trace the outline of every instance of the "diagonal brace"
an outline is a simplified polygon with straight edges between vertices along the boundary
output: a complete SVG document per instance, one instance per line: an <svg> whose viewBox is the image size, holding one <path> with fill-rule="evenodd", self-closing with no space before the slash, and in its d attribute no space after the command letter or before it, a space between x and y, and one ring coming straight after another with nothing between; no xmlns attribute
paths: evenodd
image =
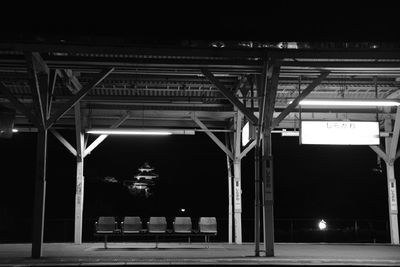
<svg viewBox="0 0 400 267"><path fill-rule="evenodd" d="M84 153L84 157L85 157L89 154L102 142L109 136L107 135L101 135L95 139L85 150ZM116 122L111 126L109 127L112 129L116 128L123 124L130 116L130 113L128 112L124 115Z"/></svg>
<svg viewBox="0 0 400 267"><path fill-rule="evenodd" d="M400 130L400 107L397 107L397 109L394 126L393 131L393 133L390 145L389 155L389 159L395 159L397 148Z"/></svg>
<svg viewBox="0 0 400 267"><path fill-rule="evenodd" d="M272 129L276 127L288 114L294 110L301 100L308 96L329 74L329 71L325 71L327 72L324 72L307 87L306 89L302 91L300 95L297 96L295 100L294 100L287 106L285 110L284 110L279 114L277 118L274 119L272 125Z"/></svg>
<svg viewBox="0 0 400 267"><path fill-rule="evenodd" d="M389 158L387 154L378 146L370 146L371 149L376 152L376 154L380 157L387 163L389 162Z"/></svg>
<svg viewBox="0 0 400 267"><path fill-rule="evenodd" d="M257 118L251 111L247 109L245 105L241 102L223 85L209 70L205 69L201 69L201 71L205 77L207 77L227 99L245 115L253 124L257 124L258 123L258 119Z"/></svg>
<svg viewBox="0 0 400 267"><path fill-rule="evenodd" d="M75 156L77 156L77 152L75 148L57 131L55 130L50 130L50 131L64 146Z"/></svg>
<svg viewBox="0 0 400 267"><path fill-rule="evenodd" d="M91 81L86 85L73 97L66 103L56 111L56 112L47 122L46 128L49 128L66 113L77 103L93 88L106 78L114 69L115 68L112 68L105 70L100 73Z"/></svg>
<svg viewBox="0 0 400 267"><path fill-rule="evenodd" d="M249 144L251 145L249 145L240 153L239 158L241 159L246 156L249 151L254 147L255 147L256 143L256 140L254 140Z"/></svg>
<svg viewBox="0 0 400 267"><path fill-rule="evenodd" d="M192 112L191 116L193 120L198 126L204 130L205 130L205 133L221 148L233 161L233 154L218 138L211 132L208 129Z"/></svg>

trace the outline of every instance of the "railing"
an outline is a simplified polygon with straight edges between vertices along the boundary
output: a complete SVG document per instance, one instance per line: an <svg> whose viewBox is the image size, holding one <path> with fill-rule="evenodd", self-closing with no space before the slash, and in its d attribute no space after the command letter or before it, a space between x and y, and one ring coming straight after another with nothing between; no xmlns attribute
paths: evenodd
<svg viewBox="0 0 400 267"><path fill-rule="evenodd" d="M384 220L362 219L324 219L327 224L327 230L319 230L318 225L319 219L301 219L297 218L289 219L281 219L277 218L274 223L275 233L275 242L316 242L339 243L390 243L389 225L388 221ZM31 242L32 230L32 220L14 220L0 226L0 242L5 243ZM44 242L73 242L74 234L74 219L46 219L45 223ZM83 234L82 238L83 242L101 242L101 240L94 236L94 223L98 218L85 218L83 222ZM227 242L228 238L228 221L226 217L217 217L218 229L218 235L210 240L212 242ZM250 218L242 218L243 242L254 242L254 219ZM263 239L262 236L262 222L261 225L261 243ZM145 239L140 241L146 241Z"/></svg>

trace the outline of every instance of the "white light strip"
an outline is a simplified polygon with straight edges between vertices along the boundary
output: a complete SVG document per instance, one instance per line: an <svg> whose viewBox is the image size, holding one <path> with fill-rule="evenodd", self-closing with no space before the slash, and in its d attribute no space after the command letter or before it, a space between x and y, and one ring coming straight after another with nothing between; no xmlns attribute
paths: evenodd
<svg viewBox="0 0 400 267"><path fill-rule="evenodd" d="M13 134L14 133L18 132L18 129L14 129L16 128L12 129Z"/></svg>
<svg viewBox="0 0 400 267"><path fill-rule="evenodd" d="M306 106L304 105L317 106L399 106L400 104L400 103L395 101L373 100L326 100L310 99L308 100L303 100L299 102L299 105Z"/></svg>
<svg viewBox="0 0 400 267"><path fill-rule="evenodd" d="M86 132L91 134L108 135L169 135L173 134L171 132L163 131L147 131L127 130L121 130L117 131L113 130L89 130Z"/></svg>
<svg viewBox="0 0 400 267"><path fill-rule="evenodd" d="M174 134L189 135L193 135L195 134L194 130L180 130L170 129L172 130L166 129L113 129L88 129L85 133L104 135L170 135Z"/></svg>

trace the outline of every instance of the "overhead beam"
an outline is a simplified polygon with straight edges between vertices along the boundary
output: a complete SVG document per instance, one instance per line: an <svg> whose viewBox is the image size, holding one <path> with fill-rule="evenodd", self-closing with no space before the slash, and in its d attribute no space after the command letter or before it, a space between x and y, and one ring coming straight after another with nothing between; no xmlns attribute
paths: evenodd
<svg viewBox="0 0 400 267"><path fill-rule="evenodd" d="M83 156L85 157L91 153L96 147L108 137L108 135L101 135L95 139L84 151L84 155ZM109 128L113 129L118 127L122 124L130 117L130 113L129 112L122 116L120 116L122 117Z"/></svg>
<svg viewBox="0 0 400 267"><path fill-rule="evenodd" d="M221 148L233 161L234 159L233 154L218 138L210 131L208 129L193 113L191 116L191 117L194 122L201 128L204 130L205 130L205 133Z"/></svg>
<svg viewBox="0 0 400 267"><path fill-rule="evenodd" d="M245 105L241 102L223 85L209 70L205 69L201 69L201 71L205 77L207 77L217 88L228 100L246 116L253 124L257 124L258 123L258 119L257 118L251 111L247 109Z"/></svg>
<svg viewBox="0 0 400 267"><path fill-rule="evenodd" d="M24 104L19 101L5 85L3 82L0 82L0 90L2 93L20 113L24 114L31 122L32 123L37 126L37 121L34 115Z"/></svg>
<svg viewBox="0 0 400 267"><path fill-rule="evenodd" d="M75 156L77 156L77 152L75 148L57 131L52 129L50 131L64 146Z"/></svg>
<svg viewBox="0 0 400 267"><path fill-rule="evenodd" d="M287 108L280 113L277 118L274 119L272 123L272 129L279 125L280 122L291 112L295 109L301 100L302 100L310 94L329 74L329 72L323 72L323 73L303 90L300 95L297 96L287 107Z"/></svg>
<svg viewBox="0 0 400 267"><path fill-rule="evenodd" d="M47 121L47 128L49 128L66 113L77 103L93 88L104 80L114 69L115 68L109 68L111 69L104 70L100 73L87 84L62 107Z"/></svg>

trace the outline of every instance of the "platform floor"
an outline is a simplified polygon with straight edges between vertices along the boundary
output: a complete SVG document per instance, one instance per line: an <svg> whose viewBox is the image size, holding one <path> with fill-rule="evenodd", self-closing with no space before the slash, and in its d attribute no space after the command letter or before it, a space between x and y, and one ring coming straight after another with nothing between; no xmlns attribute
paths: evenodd
<svg viewBox="0 0 400 267"><path fill-rule="evenodd" d="M0 266L104 266L111 265L115 266L122 265L180 265L184 264L209 265L301 265L320 265L387 266L400 266L400 246L373 244L321 244L299 243L276 243L275 248L275 257L254 257L254 243L248 243L241 245L222 243L159 243L157 249L154 243L108 243L108 249L104 249L104 243L85 243L81 245L77 245L70 243L45 243L43 247L43 257L39 259L30 258L31 244L0 244Z"/></svg>

